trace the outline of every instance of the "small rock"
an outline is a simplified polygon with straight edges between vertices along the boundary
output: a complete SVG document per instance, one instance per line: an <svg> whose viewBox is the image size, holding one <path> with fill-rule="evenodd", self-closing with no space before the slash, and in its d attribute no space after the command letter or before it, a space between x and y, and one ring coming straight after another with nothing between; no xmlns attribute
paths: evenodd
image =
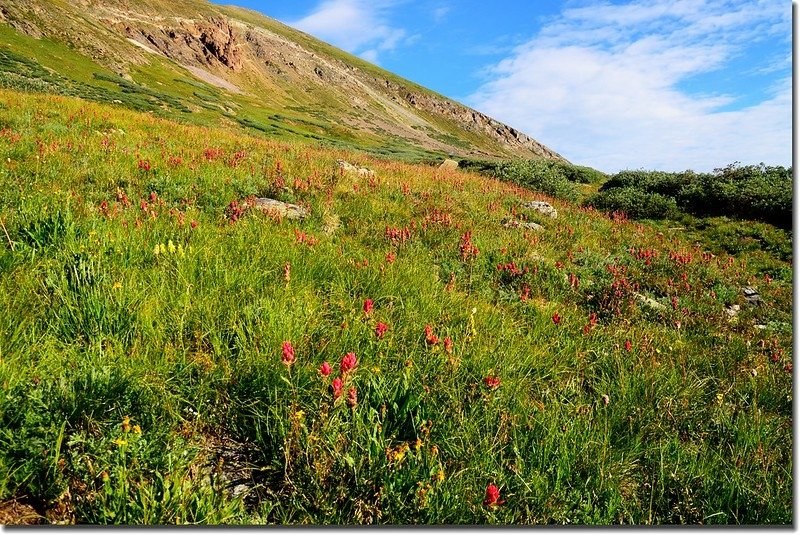
<svg viewBox="0 0 800 535"><path fill-rule="evenodd" d="M634 292L633 294L637 301L655 310L663 311L667 309L667 306L659 302L654 299L644 295L637 292Z"/></svg>
<svg viewBox="0 0 800 535"><path fill-rule="evenodd" d="M544 231L545 229L543 226L534 222L523 222L514 220L510 220L502 225L506 228L520 228L538 231Z"/></svg>
<svg viewBox="0 0 800 535"><path fill-rule="evenodd" d="M365 177L372 177L376 176L375 171L367 168L362 168L355 166L344 160L337 160L337 166L347 172L352 172L356 173L360 176Z"/></svg>
<svg viewBox="0 0 800 535"><path fill-rule="evenodd" d="M306 209L297 205L283 202L269 198L257 198L252 201L252 206L263 212L271 214L276 214L283 218L294 220L306 218L308 214Z"/></svg>
<svg viewBox="0 0 800 535"><path fill-rule="evenodd" d="M741 309L740 305L736 304L732 304L734 305L727 306L724 310L729 319L735 319L738 315Z"/></svg>
<svg viewBox="0 0 800 535"><path fill-rule="evenodd" d="M539 212L548 217L557 218L557 210L553 206L546 202L542 201L531 201L521 205L525 208L535 210Z"/></svg>
<svg viewBox="0 0 800 535"><path fill-rule="evenodd" d="M458 168L459 166L459 162L451 159L445 159L441 165L439 167L440 169L447 170L454 170Z"/></svg>
<svg viewBox="0 0 800 535"><path fill-rule="evenodd" d="M752 305L759 305L763 303L763 300L757 290L751 287L742 287L742 292L747 302Z"/></svg>

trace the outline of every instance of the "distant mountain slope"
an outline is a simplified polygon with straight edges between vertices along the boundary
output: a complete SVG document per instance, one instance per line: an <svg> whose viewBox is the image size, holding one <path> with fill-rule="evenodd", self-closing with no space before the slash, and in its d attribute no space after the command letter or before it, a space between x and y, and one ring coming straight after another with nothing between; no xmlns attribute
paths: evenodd
<svg viewBox="0 0 800 535"><path fill-rule="evenodd" d="M0 86L74 95L93 100L109 101L199 124L224 124L262 131L270 135L313 138L321 142L396 156L419 157L452 154L466 157L563 159L560 155L526 135L491 118L255 12L231 6L219 6L200 0L92 1L0 0Z"/></svg>

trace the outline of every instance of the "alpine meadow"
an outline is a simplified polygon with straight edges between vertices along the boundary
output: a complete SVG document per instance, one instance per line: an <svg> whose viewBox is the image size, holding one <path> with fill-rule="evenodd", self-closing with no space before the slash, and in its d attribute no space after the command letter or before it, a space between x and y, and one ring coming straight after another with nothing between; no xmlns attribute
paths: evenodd
<svg viewBox="0 0 800 535"><path fill-rule="evenodd" d="M621 171L612 175L574 163L520 131L253 11L196 0L96 1L0 0L0 524L200 525L789 525L793 524L792 168L723 162L715 172Z"/></svg>

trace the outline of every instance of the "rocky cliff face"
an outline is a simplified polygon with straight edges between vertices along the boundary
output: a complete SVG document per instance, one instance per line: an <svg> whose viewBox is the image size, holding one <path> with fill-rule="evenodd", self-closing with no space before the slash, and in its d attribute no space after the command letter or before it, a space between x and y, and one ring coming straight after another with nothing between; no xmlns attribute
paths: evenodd
<svg viewBox="0 0 800 535"><path fill-rule="evenodd" d="M114 26L127 37L153 49L182 64L202 66L214 66L216 62L236 73L242 69L243 57L242 38L224 17L216 17L207 21L193 22L181 21L176 25L156 26L151 24L118 22Z"/></svg>

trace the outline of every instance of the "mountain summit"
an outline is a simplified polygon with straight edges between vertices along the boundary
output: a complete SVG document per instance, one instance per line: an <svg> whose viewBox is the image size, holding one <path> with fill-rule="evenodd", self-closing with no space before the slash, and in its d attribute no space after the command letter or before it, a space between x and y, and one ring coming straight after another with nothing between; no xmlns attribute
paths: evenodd
<svg viewBox="0 0 800 535"><path fill-rule="evenodd" d="M312 138L328 144L395 156L420 157L451 154L463 157L494 158L524 157L563 160L561 156L525 134L480 113L258 13L233 6L221 6L200 0L93 1L0 0L0 85L16 89L36 89L122 104L198 124L226 124L283 136Z"/></svg>

